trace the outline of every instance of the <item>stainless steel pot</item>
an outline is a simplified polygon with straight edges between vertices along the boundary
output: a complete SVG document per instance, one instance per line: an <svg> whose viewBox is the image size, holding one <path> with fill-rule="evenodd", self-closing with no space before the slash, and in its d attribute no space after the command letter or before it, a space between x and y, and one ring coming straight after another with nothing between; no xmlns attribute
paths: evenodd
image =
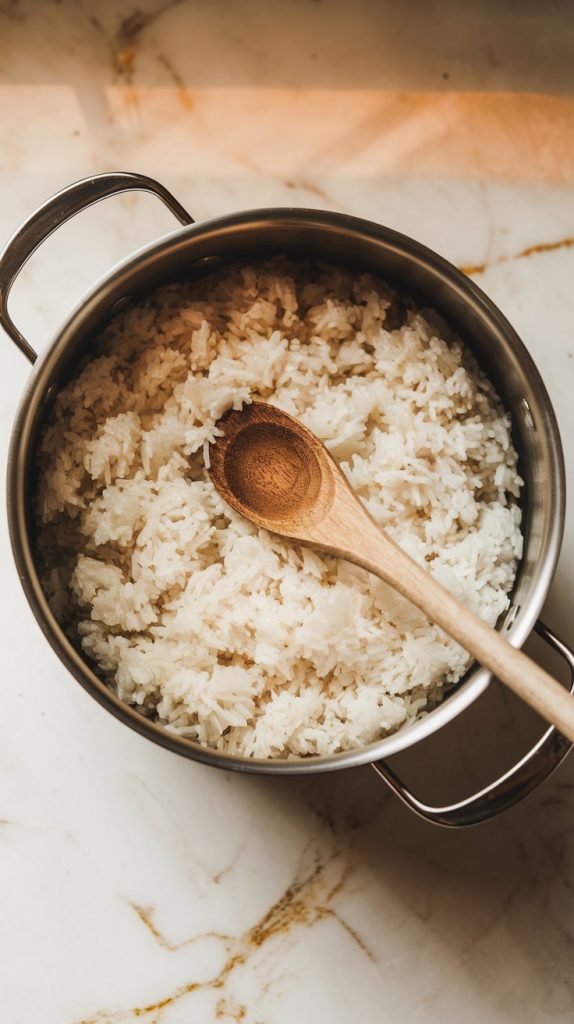
<svg viewBox="0 0 574 1024"><path fill-rule="evenodd" d="M491 817L534 789L563 759L571 745L552 727L516 766L479 793L451 806L430 807L408 791L383 758L414 745L462 712L487 688L490 674L476 665L459 685L429 716L367 747L334 755L294 760L249 759L219 753L173 735L125 704L102 682L69 641L51 613L39 581L33 553L33 521L30 502L32 460L38 430L53 397L104 322L126 302L166 281L196 276L227 260L249 260L278 252L314 256L376 273L439 311L470 346L496 386L513 419L513 429L525 484L525 547L509 609L497 627L518 648L534 628L568 661L574 690L574 654L537 620L553 576L563 533L565 484L562 450L554 413L537 368L511 325L480 289L449 263L419 243L385 227L344 215L296 208L263 209L230 215L197 225L166 189L151 179L136 174L114 173L83 180L61 191L42 206L11 239L0 257L0 323L34 366L17 415L10 448L7 504L12 547L22 583L34 614L60 659L89 693L127 725L173 751L210 765L243 771L275 774L329 771L370 763L405 803L424 818L448 826L470 825ZM75 308L39 359L13 322L6 307L10 288L23 265L48 234L79 211L113 194L138 189L157 195L184 226L142 250L113 269Z"/></svg>

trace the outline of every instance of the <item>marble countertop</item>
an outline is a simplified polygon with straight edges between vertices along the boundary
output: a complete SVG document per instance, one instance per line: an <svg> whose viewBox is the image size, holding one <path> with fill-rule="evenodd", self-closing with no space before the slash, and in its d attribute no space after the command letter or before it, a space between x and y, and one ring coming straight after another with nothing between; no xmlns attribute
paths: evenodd
<svg viewBox="0 0 574 1024"><path fill-rule="evenodd" d="M412 1024L567 1024L574 1016L574 759L570 759L531 799L482 828L452 834L421 823L392 796L369 768L300 780L234 776L186 762L135 735L96 705L67 674L38 629L19 586L3 517L0 530L0 603L4 642L0 726L0 1017L7 1024L182 1024L198 1022ZM276 204L340 210L378 220L420 239L472 274L517 327L545 377L561 426L571 492L574 487L574 292L574 52L572 14L566 3L509 5L438 3L369 4L367 0L211 3L207 0L119 2L0 0L0 233L4 240L43 199L75 179L105 170L137 170L162 180L198 220L242 208ZM11 310L26 337L39 349L84 290L120 258L175 225L152 197L132 195L106 202L65 227L36 254L14 288ZM542 728L533 716L495 687L451 726L394 762L420 794L442 801L469 792L508 765ZM544 617L574 645L574 520L569 516L561 560ZM6 337L1 337L0 446L4 462L13 418L30 368Z"/></svg>

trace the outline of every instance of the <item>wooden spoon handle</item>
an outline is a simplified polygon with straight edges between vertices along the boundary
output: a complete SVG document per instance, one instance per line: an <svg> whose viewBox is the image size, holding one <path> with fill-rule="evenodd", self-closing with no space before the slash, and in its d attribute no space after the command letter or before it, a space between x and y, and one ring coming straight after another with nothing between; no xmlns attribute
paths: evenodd
<svg viewBox="0 0 574 1024"><path fill-rule="evenodd" d="M415 563L371 518L352 491L345 493L339 485L336 506L315 529L317 543L367 569L391 585L457 641L482 664L574 743L574 698L551 676L522 652L514 648L494 629L470 611L426 571Z"/></svg>
<svg viewBox="0 0 574 1024"><path fill-rule="evenodd" d="M569 740L574 741L574 699L554 678L521 651L514 648L502 635L467 608L388 538L383 563L372 563L371 570L391 584L457 641L482 664L547 720L556 726Z"/></svg>

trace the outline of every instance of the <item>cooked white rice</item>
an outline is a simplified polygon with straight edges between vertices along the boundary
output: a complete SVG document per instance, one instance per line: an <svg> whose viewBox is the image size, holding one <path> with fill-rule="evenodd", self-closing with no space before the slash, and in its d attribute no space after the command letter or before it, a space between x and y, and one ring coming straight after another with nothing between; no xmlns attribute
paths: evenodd
<svg viewBox="0 0 574 1024"><path fill-rule="evenodd" d="M266 400L297 416L323 440L374 517L414 559L491 625L506 608L522 544L518 498L521 486L508 418L492 387L463 346L432 313L418 311L374 279L329 267L272 262L253 268L231 268L196 283L166 286L115 319L95 346L93 358L60 393L41 441L38 505L44 585L56 615L120 697L177 733L226 752L261 757L324 754L367 744L423 713L469 666L466 653L381 581L347 562L278 539L237 516L216 492L205 471L204 454L222 412L255 399Z"/></svg>

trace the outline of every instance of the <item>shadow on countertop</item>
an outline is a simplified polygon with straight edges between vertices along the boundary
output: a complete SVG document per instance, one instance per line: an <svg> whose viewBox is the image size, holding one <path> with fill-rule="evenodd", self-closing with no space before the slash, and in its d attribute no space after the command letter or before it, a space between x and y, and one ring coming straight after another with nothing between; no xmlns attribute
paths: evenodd
<svg viewBox="0 0 574 1024"><path fill-rule="evenodd" d="M464 5L455 0L404 0L401 4L338 0L285 0L271 4L258 0L245 0L229 5L214 4L208 0L109 0L39 4L31 0L0 0L0 21L4 41L2 63L12 82L60 82L62 67L76 63L80 77L86 73L83 49L87 42L99 52L101 70L108 79L130 81L137 72L138 86L256 86L307 88L517 91L571 95L574 91L574 39L571 3L560 0L542 6L533 0L500 4L490 0Z"/></svg>

